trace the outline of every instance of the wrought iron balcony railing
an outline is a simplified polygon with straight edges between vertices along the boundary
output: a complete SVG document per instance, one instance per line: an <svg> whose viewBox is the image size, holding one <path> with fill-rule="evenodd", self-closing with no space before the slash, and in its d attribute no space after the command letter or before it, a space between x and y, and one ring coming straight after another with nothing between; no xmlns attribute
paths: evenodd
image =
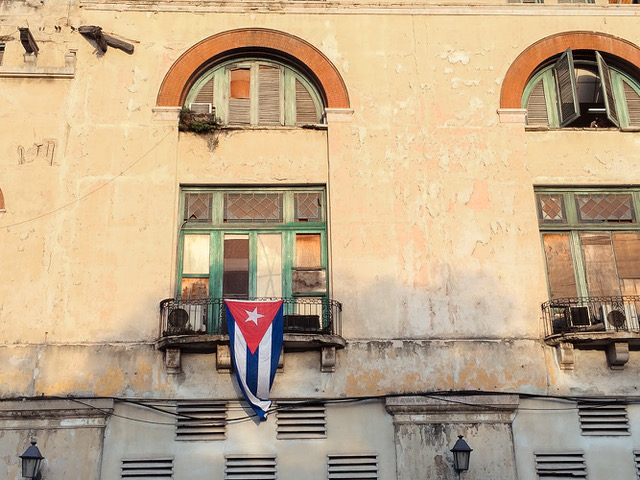
<svg viewBox="0 0 640 480"><path fill-rule="evenodd" d="M193 300L184 300L170 298L160 302L161 331L163 336L208 334L213 335L228 335L224 298L212 298ZM341 335L341 316L342 306L340 302L320 297L315 298L311 297L297 298L283 298L284 332L291 333ZM272 298L256 298L251 300L280 300Z"/></svg>
<svg viewBox="0 0 640 480"><path fill-rule="evenodd" d="M545 337L555 335L579 332L640 332L639 314L640 310L640 296L614 296L610 297L588 297L555 299L541 305L545 324Z"/></svg>

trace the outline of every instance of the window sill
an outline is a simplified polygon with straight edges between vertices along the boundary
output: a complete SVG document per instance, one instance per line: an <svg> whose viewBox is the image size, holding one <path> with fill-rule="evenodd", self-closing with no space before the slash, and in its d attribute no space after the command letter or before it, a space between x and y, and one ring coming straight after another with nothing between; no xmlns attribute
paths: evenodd
<svg viewBox="0 0 640 480"><path fill-rule="evenodd" d="M621 128L613 127L599 128L581 127L581 128L563 127L532 126L531 126L528 125L524 127L526 132L533 132L566 131L574 131L572 132L587 131L592 132L596 131L609 132L613 131L626 132L640 132L640 127L625 127Z"/></svg>

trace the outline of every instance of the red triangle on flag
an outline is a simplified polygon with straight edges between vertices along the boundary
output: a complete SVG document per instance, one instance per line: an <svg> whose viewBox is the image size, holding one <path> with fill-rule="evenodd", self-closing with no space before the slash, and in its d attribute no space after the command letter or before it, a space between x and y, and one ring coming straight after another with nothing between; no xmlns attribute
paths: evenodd
<svg viewBox="0 0 640 480"><path fill-rule="evenodd" d="M283 300L273 301L254 301L224 300L236 324L244 337L251 354L255 354L255 352L283 302Z"/></svg>

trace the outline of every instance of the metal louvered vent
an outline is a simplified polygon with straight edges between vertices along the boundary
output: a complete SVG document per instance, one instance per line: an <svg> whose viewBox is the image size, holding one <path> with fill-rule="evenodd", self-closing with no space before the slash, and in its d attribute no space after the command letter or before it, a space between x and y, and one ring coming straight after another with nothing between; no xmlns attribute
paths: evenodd
<svg viewBox="0 0 640 480"><path fill-rule="evenodd" d="M543 81L539 81L532 90L527 103L527 124L531 125L548 126L548 115L546 101L544 94Z"/></svg>
<svg viewBox="0 0 640 480"><path fill-rule="evenodd" d="M226 432L226 402L180 402L176 408L177 417L176 430L176 440L224 440Z"/></svg>
<svg viewBox="0 0 640 480"><path fill-rule="evenodd" d="M634 456L634 460L635 464L637 477L640 478L640 450L634 450L633 452Z"/></svg>
<svg viewBox="0 0 640 480"><path fill-rule="evenodd" d="M277 476L276 460L275 456L258 456L228 455L225 460L225 480L275 480Z"/></svg>
<svg viewBox="0 0 640 480"><path fill-rule="evenodd" d="M121 478L128 480L142 479L146 480L169 479L173 478L173 458L155 458L153 459L123 459L121 466Z"/></svg>
<svg viewBox="0 0 640 480"><path fill-rule="evenodd" d="M583 452L535 452L536 472L539 478L551 478L559 480L564 479L587 478L587 470Z"/></svg>
<svg viewBox="0 0 640 480"><path fill-rule="evenodd" d="M629 125L634 126L640 126L640 95L625 81L622 82L625 96L628 113L629 121Z"/></svg>
<svg viewBox="0 0 640 480"><path fill-rule="evenodd" d="M328 473L328 480L374 480L378 479L378 474L377 455L373 454L354 455L344 454L337 454L333 455L328 455L327 465Z"/></svg>
<svg viewBox="0 0 640 480"><path fill-rule="evenodd" d="M277 439L284 439L323 438L326 438L326 408L324 405L314 406L301 405L293 402L278 402L277 419Z"/></svg>
<svg viewBox="0 0 640 480"><path fill-rule="evenodd" d="M583 402L578 402L578 411L582 433L585 436L625 436L630 435L629 428L629 422L626 405L621 404L605 405Z"/></svg>

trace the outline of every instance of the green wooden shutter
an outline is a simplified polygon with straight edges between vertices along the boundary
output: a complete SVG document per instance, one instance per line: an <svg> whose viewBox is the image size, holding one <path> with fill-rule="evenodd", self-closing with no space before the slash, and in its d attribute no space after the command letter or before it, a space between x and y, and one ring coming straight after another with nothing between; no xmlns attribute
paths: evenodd
<svg viewBox="0 0 640 480"><path fill-rule="evenodd" d="M529 97L527 105L527 125L540 125L549 126L547 107L544 91L543 79L541 79L533 88Z"/></svg>
<svg viewBox="0 0 640 480"><path fill-rule="evenodd" d="M608 119L618 127L620 126L613 90L610 71L608 66L603 57L596 51L595 53L598 66L599 75L604 91L604 101Z"/></svg>
<svg viewBox="0 0 640 480"><path fill-rule="evenodd" d="M199 91L193 103L209 103L213 104L214 81L213 77L203 85Z"/></svg>
<svg viewBox="0 0 640 480"><path fill-rule="evenodd" d="M250 79L250 68L235 68L231 67L229 73L230 77L229 84L229 98L228 121L231 124L251 124L251 118Z"/></svg>
<svg viewBox="0 0 640 480"><path fill-rule="evenodd" d="M571 49L569 47L561 56L553 67L554 76L556 80L556 84L558 100L558 107L560 122L560 126L565 126L580 116L580 111L577 94L574 66Z"/></svg>
<svg viewBox="0 0 640 480"><path fill-rule="evenodd" d="M260 65L259 70L259 78L258 123L261 125L280 125L280 69L275 67Z"/></svg>
<svg viewBox="0 0 640 480"><path fill-rule="evenodd" d="M319 122L318 115L314 101L309 91L297 78L295 81L295 91L296 123L297 125L308 124L314 124Z"/></svg>
<svg viewBox="0 0 640 480"><path fill-rule="evenodd" d="M633 87L623 80L622 82L626 103L628 114L628 120L630 126L640 126L640 96Z"/></svg>

